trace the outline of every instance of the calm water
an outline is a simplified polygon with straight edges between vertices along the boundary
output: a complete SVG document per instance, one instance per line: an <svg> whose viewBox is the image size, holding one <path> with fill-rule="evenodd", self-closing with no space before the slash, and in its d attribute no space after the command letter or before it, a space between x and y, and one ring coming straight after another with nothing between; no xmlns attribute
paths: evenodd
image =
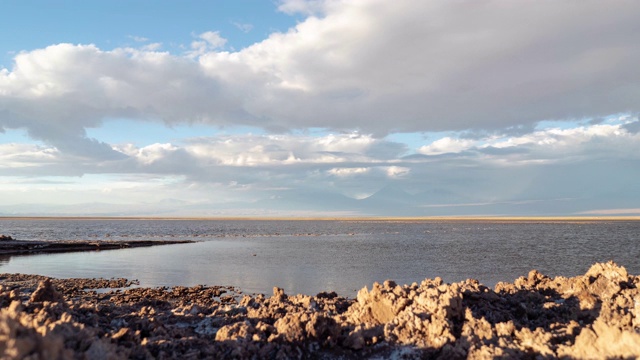
<svg viewBox="0 0 640 360"><path fill-rule="evenodd" d="M0 272L41 274L56 277L122 277L140 280L142 286L194 285L198 284L239 286L245 292L270 293L273 286L283 287L287 293L315 293L332 290L352 298L360 288L389 279L402 283L420 282L424 278L442 277L447 283L474 277L490 287L499 281L511 281L534 268L550 276L583 274L593 262L613 260L626 267L631 274L640 274L640 222L625 221L573 222L463 222L335 221L111 220L12 220L0 220L0 232L22 240L152 240L179 239L198 240L195 244L173 245L134 249L79 253L0 257Z"/></svg>

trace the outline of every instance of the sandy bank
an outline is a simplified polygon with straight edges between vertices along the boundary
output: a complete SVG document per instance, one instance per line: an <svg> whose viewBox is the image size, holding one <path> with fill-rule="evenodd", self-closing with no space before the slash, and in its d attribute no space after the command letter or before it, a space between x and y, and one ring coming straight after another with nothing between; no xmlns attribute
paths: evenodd
<svg viewBox="0 0 640 360"><path fill-rule="evenodd" d="M548 278L535 270L511 283L498 283L493 291L472 280L447 285L438 278L401 286L389 281L362 289L354 300L339 297L333 293L289 296L276 287L272 296L241 294L233 288L203 286L164 288L135 288L105 292L91 289L127 287L131 283L123 279L50 279L36 275L0 274L0 358L64 359L69 358L113 359L124 358L144 359L163 358L365 358L369 357L430 358L601 358L635 358L640 356L640 277L627 274L625 269L612 263L600 263L592 266L584 276Z"/></svg>

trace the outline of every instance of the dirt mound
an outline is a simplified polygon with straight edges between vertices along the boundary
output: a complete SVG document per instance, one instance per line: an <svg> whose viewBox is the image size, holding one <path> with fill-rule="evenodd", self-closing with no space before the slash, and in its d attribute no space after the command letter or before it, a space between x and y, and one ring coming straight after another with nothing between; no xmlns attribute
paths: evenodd
<svg viewBox="0 0 640 360"><path fill-rule="evenodd" d="M315 296L285 294L282 289L274 288L273 295L243 295L233 288L204 286L163 288L135 288L105 292L93 290L99 287L124 287L132 284L124 279L50 279L33 275L0 275L0 358L65 359L108 359L131 358L137 359L202 358L365 358L369 357L428 358L465 358L480 359L502 357L634 358L640 356L640 277L629 275L624 268L610 262L594 264L584 276L550 278L534 270L511 283L500 283L492 290L472 279L448 285L438 278L408 285L398 285L390 280L361 290L355 300L342 298L333 293L322 293Z"/></svg>

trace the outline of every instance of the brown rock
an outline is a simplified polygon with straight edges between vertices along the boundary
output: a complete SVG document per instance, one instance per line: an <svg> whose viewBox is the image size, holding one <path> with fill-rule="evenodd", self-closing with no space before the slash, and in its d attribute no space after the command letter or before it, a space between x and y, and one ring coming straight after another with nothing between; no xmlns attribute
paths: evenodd
<svg viewBox="0 0 640 360"><path fill-rule="evenodd" d="M30 299L31 302L42 302L46 301L53 302L63 302L64 300L63 296L54 288L50 279L46 279L41 281L36 289L33 293Z"/></svg>
<svg viewBox="0 0 640 360"><path fill-rule="evenodd" d="M91 285L115 286L128 283L93 279L49 279L32 275L0 274L0 358L59 359L101 358L106 359L131 358L345 358L456 358L482 359L505 358L640 358L640 277L629 275L625 269L612 263L593 265L584 276L550 278L534 270L512 283L499 283L493 292L472 279L448 285L438 278L404 286L388 281L359 291L356 301L325 293L317 296L287 295L277 287L271 297L245 295L239 303L223 301L221 293L229 292L225 299L240 297L232 288L212 287L138 288L104 293L82 290Z"/></svg>
<svg viewBox="0 0 640 360"><path fill-rule="evenodd" d="M216 341L247 341L252 340L255 329L249 321L242 321L221 327L217 332L215 338Z"/></svg>

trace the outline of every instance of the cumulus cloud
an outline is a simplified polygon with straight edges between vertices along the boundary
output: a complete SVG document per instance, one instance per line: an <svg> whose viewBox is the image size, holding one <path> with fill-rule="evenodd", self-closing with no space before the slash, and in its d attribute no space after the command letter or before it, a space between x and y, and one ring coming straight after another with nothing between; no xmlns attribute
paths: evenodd
<svg viewBox="0 0 640 360"><path fill-rule="evenodd" d="M515 4L505 1L475 2L355 2L337 1L315 2L288 1L281 8L289 11L321 13L310 17L286 34L275 34L261 43L236 53L232 57L212 56L201 60L204 66L213 70L228 66L251 64L249 68L258 72L265 67L272 69L270 99L287 98L272 114L259 94L247 105L251 111L268 112L284 126L299 125L350 126L376 132L407 131L457 130L471 128L501 128L543 120L590 117L635 109L638 96L638 73L633 65L640 54L632 35L639 26L634 19L640 7L630 3L617 3L611 6L594 1L580 3L546 1ZM302 118L291 115L304 113Z"/></svg>
<svg viewBox="0 0 640 360"><path fill-rule="evenodd" d="M60 44L18 55L13 70L0 72L0 127L12 129L25 127L31 137L45 141L61 149L77 154L91 154L101 157L115 156L109 147L100 142L86 137L85 128L100 126L105 119L122 117L143 120L157 120L169 123L207 121L223 124L240 115L233 95L222 92L217 81L205 77L203 72L188 59L178 58L167 53L148 52L132 49L121 49L105 52L92 45L80 45Z"/></svg>
<svg viewBox="0 0 640 360"><path fill-rule="evenodd" d="M75 139L82 139L82 128L99 126L101 122L115 116L137 119L155 119L170 123L202 122L214 125L243 124L281 131L314 127L360 131L381 135L392 132L480 129L497 129L533 124L541 120L592 118L620 112L637 112L640 95L640 73L636 64L640 58L640 46L635 37L639 30L640 4L633 2L605 3L593 0L576 3L569 1L512 2L507 0L446 2L432 1L285 1L280 4L281 11L312 14L285 33L274 33L260 42L236 52L220 51L227 41L216 31L201 33L187 55L128 49L101 50L92 45L61 44L18 54L13 69L0 72L0 127L29 129L31 133L42 124L76 133ZM32 134L50 142L56 135ZM85 141L84 146L97 146Z"/></svg>
<svg viewBox="0 0 640 360"><path fill-rule="evenodd" d="M606 120L610 114L640 113L640 44L635 37L640 31L640 3L587 0L580 2L547 0L515 3L509 0L473 1L408 1L287 0L279 2L279 11L303 18L295 26L236 52L217 30L196 34L184 53L161 52L161 43L146 43L150 40L131 37L141 48L102 49L90 44L56 44L40 49L26 49L16 55L11 69L0 69L0 129L22 129L44 145L2 144L0 148L0 176L111 174L178 179L175 191L186 187L201 195L215 187L244 194L253 201L263 196L278 198L285 191L337 193L360 198L393 183L415 195L430 191L430 202L479 204L514 203L531 198L578 199L591 192L620 202L615 208L636 208L616 194L638 192L634 167L640 153L640 128L635 114L615 123ZM161 122L167 125L202 123L217 127L251 126L268 130L265 135L223 135L141 145L110 143L88 136L86 129L99 127L112 119ZM396 132L434 133L442 131L449 135L416 146L388 140L385 135ZM577 120L584 124L553 128L535 127L542 120ZM333 135L306 136L308 128ZM612 195L598 185L606 182L616 189Z"/></svg>

